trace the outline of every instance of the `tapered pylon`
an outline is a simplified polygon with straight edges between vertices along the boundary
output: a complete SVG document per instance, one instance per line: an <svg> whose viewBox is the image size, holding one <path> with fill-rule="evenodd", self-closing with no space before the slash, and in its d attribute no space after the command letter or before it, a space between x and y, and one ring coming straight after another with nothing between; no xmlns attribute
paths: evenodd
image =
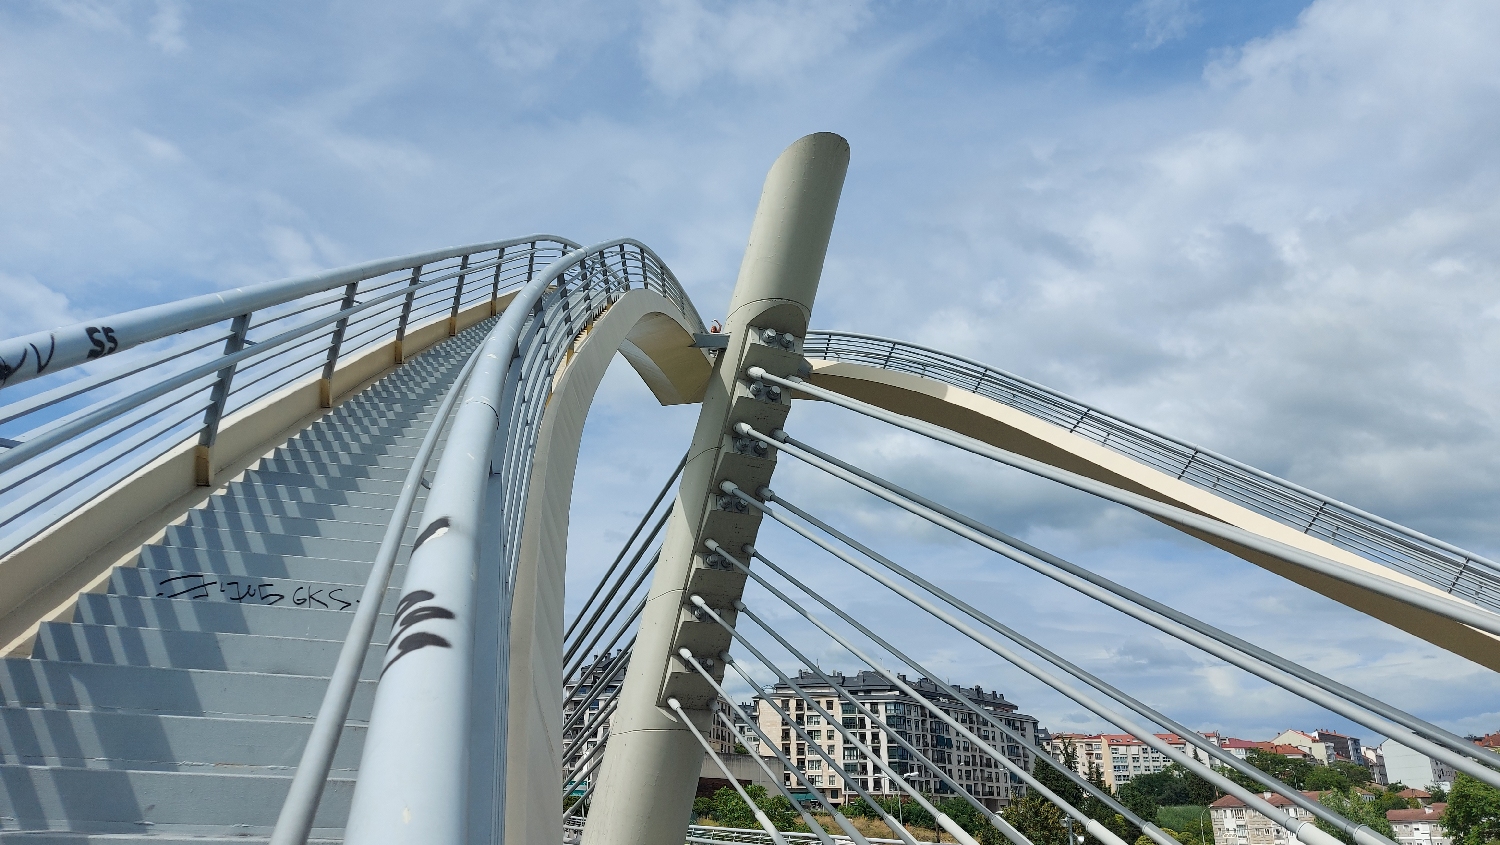
<svg viewBox="0 0 1500 845"><path fill-rule="evenodd" d="M727 480L748 491L769 483L775 456L737 447L732 426L742 421L761 426L779 427L790 407L790 397L746 379L752 365L787 376L802 368L801 340L805 336L848 163L849 144L839 135L818 132L795 141L774 163L766 179L726 321L729 345L717 362L702 408L624 685L584 836L584 845L679 845L684 839L704 755L698 740L664 702L674 696L702 731L711 725L712 686L672 655L687 647L718 680L724 668L712 657L729 648L728 636L716 624L699 622L690 611L690 595L700 595L729 620L745 577L714 558L703 542L711 539L732 550L754 541L760 518L758 512L738 510L732 497L721 498L719 485Z"/></svg>

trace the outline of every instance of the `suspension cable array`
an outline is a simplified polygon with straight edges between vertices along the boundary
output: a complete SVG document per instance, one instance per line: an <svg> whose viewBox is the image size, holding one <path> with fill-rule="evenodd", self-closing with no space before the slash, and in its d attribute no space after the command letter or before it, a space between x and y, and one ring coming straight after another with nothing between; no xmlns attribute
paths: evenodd
<svg viewBox="0 0 1500 845"><path fill-rule="evenodd" d="M764 486L752 494L725 480L720 491L772 520L1068 698L1287 830L1292 837L1308 845L1332 845L1336 840L1307 819L1317 819L1364 845L1393 845L1391 840L1362 823L1347 818L1230 753L1164 713L1093 674ZM1273 684L1493 785L1500 785L1496 756L1435 725L1017 539L798 440L779 429L768 433L742 422L733 429L739 438L780 452L1039 573ZM754 546L732 551L709 538L704 545L905 694L954 731L1103 842L1120 845L1117 835L1052 791L992 741L934 704L877 659L750 566L754 560L900 662L927 678L977 720L1036 759L1052 765L1087 796L1104 804L1160 845L1173 845L1173 838L997 718ZM1346 566L1097 482L871 406L796 378L781 378L750 367L747 378L805 394L1210 535L1259 544L1260 549L1354 583L1370 578ZM911 785L914 772L898 773L754 643L736 620L748 619L845 703L845 710L876 723L877 715L760 615L740 601L721 609L695 594L690 599L698 618L716 623L778 679L777 689L788 690L900 790L907 794L960 843L973 838ZM1025 836L985 806L898 732L890 733L910 760L969 802L1014 845L1031 845ZM1392 597L1488 631L1500 631L1500 616L1437 595L1410 596L1381 584ZM715 659L735 668L752 688L761 688L728 653L698 656L684 648L676 657L728 699L707 668ZM766 695L760 701L835 772L845 771L782 705ZM1279 811L1265 797L1225 775L1226 770L1245 777L1306 812L1302 818ZM913 841L855 777L843 780L905 842ZM783 766L791 761L749 716L734 708ZM1191 754L1153 734L1149 722L1181 736ZM795 776L828 809L822 795L798 769ZM980 627L1011 642L1008 646Z"/></svg>

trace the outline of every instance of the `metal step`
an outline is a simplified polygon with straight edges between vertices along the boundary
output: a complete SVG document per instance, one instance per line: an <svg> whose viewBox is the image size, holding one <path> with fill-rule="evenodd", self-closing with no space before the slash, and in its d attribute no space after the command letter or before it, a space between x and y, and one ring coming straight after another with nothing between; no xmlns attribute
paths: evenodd
<svg viewBox="0 0 1500 845"><path fill-rule="evenodd" d="M0 660L0 841L44 845L139 842L154 845L242 843L266 838L271 831L407 473L446 389L493 321L487 321L415 358L293 437L139 552L135 564L112 571L103 593L80 594L72 621L43 623L29 658ZM341 842L373 693L426 491L420 490L382 609L310 842Z"/></svg>

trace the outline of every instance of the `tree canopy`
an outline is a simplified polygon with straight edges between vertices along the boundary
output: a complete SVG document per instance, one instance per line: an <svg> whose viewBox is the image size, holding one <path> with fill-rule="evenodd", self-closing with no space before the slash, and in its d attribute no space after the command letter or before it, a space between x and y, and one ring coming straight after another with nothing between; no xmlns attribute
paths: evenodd
<svg viewBox="0 0 1500 845"><path fill-rule="evenodd" d="M1443 824L1456 845L1482 845L1500 840L1500 790L1464 773L1459 772L1449 793Z"/></svg>

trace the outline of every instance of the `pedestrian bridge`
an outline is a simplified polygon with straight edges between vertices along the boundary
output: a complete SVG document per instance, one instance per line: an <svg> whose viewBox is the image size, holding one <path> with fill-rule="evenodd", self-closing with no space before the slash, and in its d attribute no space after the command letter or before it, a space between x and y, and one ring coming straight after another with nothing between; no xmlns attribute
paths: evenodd
<svg viewBox="0 0 1500 845"><path fill-rule="evenodd" d="M840 515L774 493L776 464L796 460L1071 589L1369 729L1500 787L1497 757L1441 728L840 458L839 445L799 439L794 405L816 400L1128 507L1490 669L1500 669L1500 567L1491 560L976 361L895 339L810 329L815 295L849 155L843 138L819 133L793 143L770 170L733 297L721 332L709 331L684 285L650 246L628 238L587 245L543 233L449 248L181 300L0 342L0 840L26 841L496 843L870 842L840 816L841 834L720 829L688 827L699 772L756 765L807 814L831 810L830 796L752 716L716 709L726 677L777 679L861 754L853 764L798 736L854 794L870 799L871 777L922 806L955 841L976 845L975 834L941 813L912 782L928 781L966 800L1012 845L1033 845L936 752L901 738L899 754L872 749L827 708L879 720L858 701L810 696L793 678L823 671L742 597L750 579L892 685L926 676L959 706L922 715L995 760L1008 796L1034 791L1106 845L1122 839L1036 778L1052 756L903 653L888 621L853 617L755 546L762 531L785 532L914 606L901 622L951 628L1278 822L1305 845L1332 845L1333 837L1265 801L1275 791L1363 845L1393 844L1232 756L1180 723L932 582L924 565L897 562L839 527ZM563 615L569 508L589 402L614 356L624 356L660 403L701 405L696 433L635 531L574 618ZM1162 845L1176 841L1070 770L1062 774ZM727 761L714 748L714 731L770 756ZM801 663L781 667L757 645L775 641ZM1194 753L1164 744L1160 729L1184 736ZM1262 785L1252 792L1224 775L1229 769ZM564 709L565 686L590 704Z"/></svg>

